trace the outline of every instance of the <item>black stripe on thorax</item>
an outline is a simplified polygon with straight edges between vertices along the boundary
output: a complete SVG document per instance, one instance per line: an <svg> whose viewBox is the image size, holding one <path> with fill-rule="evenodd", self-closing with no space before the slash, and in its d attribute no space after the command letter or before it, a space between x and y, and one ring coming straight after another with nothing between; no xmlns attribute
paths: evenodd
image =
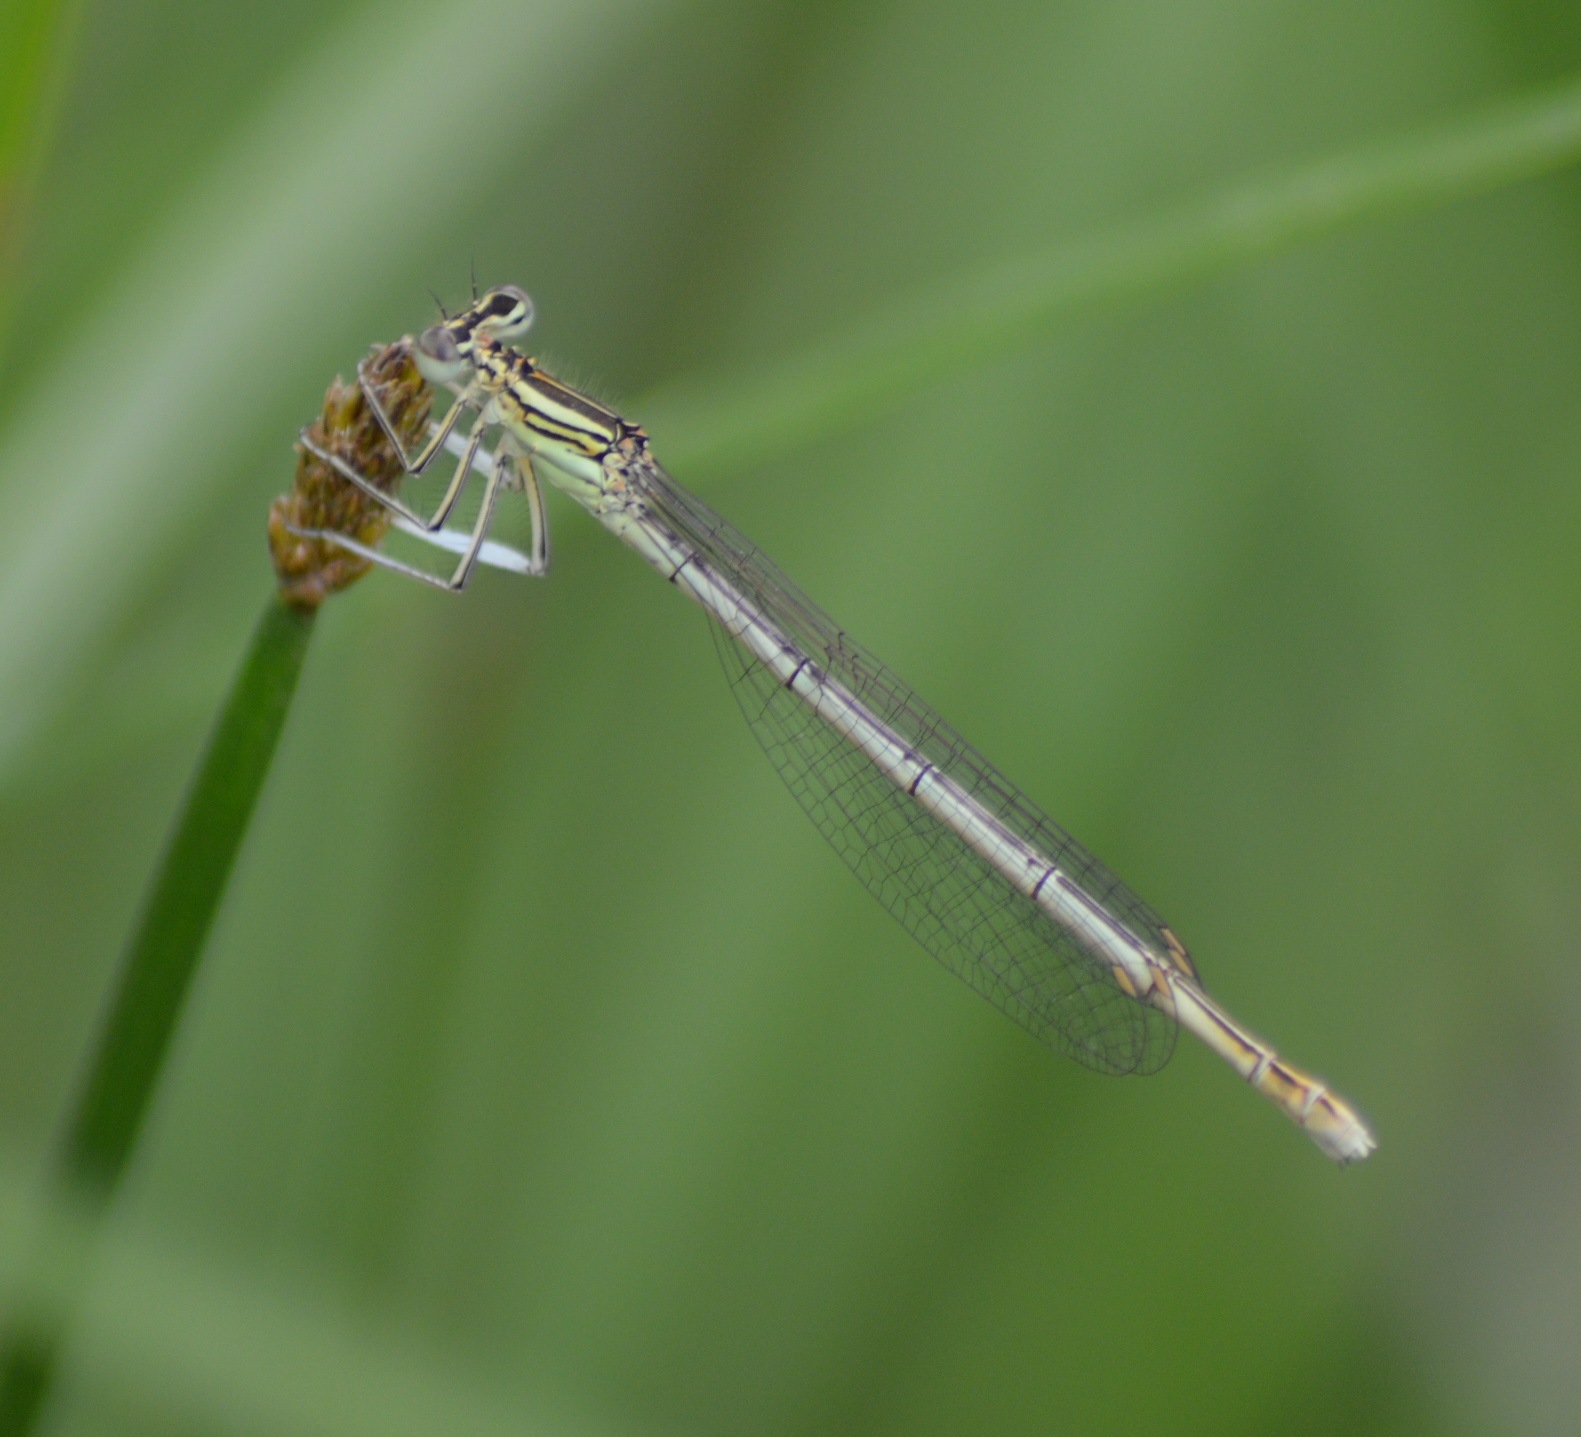
<svg viewBox="0 0 1581 1437"><path fill-rule="evenodd" d="M537 369L523 356L531 374L525 377L529 387L544 399L579 415L591 424L604 428L613 436L618 436L624 426L620 416L583 393Z"/></svg>
<svg viewBox="0 0 1581 1437"><path fill-rule="evenodd" d="M522 404L520 400L512 396L512 406L517 412L517 423L550 441L577 449L589 457L598 458L610 452L612 445L611 437L606 431L585 428L562 421L535 406Z"/></svg>
<svg viewBox="0 0 1581 1437"><path fill-rule="evenodd" d="M475 363L487 373L495 386L515 388L525 403L536 399L572 413L605 432L613 439L623 431L624 422L619 415L580 391L544 372L531 357L500 343L489 335L478 336Z"/></svg>

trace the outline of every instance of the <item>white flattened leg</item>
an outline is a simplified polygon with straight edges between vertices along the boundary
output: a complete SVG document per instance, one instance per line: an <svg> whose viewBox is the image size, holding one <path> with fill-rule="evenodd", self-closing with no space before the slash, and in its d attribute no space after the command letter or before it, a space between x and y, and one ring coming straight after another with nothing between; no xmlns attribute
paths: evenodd
<svg viewBox="0 0 1581 1437"><path fill-rule="evenodd" d="M327 529L301 529L287 525L288 531L297 536L332 543L385 569L450 592L459 592L465 588L486 547L496 550L496 566L520 572L530 572L521 565L532 562L503 545L487 546L486 535L493 518L498 493L504 478L514 470L507 458L496 463L491 474L487 476L479 515L470 534L463 536L448 530L433 532L401 522L403 530L438 547L462 555L449 579L404 562L336 531Z"/></svg>
<svg viewBox="0 0 1581 1437"><path fill-rule="evenodd" d="M440 589L453 592L459 587L450 580L406 563L334 530L315 528L302 528L289 524L285 526L287 532L299 538L315 540L333 544L382 568Z"/></svg>

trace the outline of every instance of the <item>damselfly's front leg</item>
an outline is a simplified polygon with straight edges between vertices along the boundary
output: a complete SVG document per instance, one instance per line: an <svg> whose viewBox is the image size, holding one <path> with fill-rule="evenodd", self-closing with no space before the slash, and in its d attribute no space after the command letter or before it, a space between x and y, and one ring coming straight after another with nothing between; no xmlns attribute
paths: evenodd
<svg viewBox="0 0 1581 1437"><path fill-rule="evenodd" d="M434 516L420 515L396 496L380 488L338 455L318 444L306 428L300 432L299 441L306 450L328 465L340 476L412 525L427 531L439 530L453 508L480 446L485 426L475 423L462 458ZM415 461L410 461L397 443L396 450L408 475L419 475L425 470L451 433L462 410L469 405L464 397L457 400ZM388 434L388 421L375 404L375 413Z"/></svg>
<svg viewBox="0 0 1581 1437"><path fill-rule="evenodd" d="M409 475L416 476L423 474L446 442L465 407L478 407L465 393L457 398L437 428L432 431L428 440L415 456L407 456L402 442L384 408L375 387L366 374L368 359L359 362L357 371L359 387L379 426L396 452Z"/></svg>
<svg viewBox="0 0 1581 1437"><path fill-rule="evenodd" d="M429 533L441 529L453 510L475 460L486 428L480 415L474 423L464 451L444 495L432 516L422 516L397 497L378 487L339 456L319 446L305 428L298 437L308 451L334 469L336 473L412 525ZM407 475L418 476L424 473L450 437L464 409L478 407L469 394L459 396L416 456L408 456L365 371L367 360L358 366L359 387L377 422L399 458Z"/></svg>

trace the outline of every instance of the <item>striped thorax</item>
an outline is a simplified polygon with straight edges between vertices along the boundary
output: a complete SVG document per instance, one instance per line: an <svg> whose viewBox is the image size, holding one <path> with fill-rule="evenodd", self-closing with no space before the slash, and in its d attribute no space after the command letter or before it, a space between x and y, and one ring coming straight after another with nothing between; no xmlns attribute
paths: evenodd
<svg viewBox="0 0 1581 1437"><path fill-rule="evenodd" d="M623 443L642 433L605 406L542 371L531 358L505 343L531 322L531 306L524 293L510 287L489 292L474 307L424 332L417 342L418 364L427 377L471 395L483 427L499 427L509 448L526 460L544 460L544 476L596 513L619 494L618 482L612 494L609 461L619 457Z"/></svg>

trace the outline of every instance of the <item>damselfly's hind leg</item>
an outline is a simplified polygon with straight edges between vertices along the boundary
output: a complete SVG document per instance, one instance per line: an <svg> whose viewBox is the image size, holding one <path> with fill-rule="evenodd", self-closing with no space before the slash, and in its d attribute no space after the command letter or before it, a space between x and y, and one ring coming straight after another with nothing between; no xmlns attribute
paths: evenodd
<svg viewBox="0 0 1581 1437"><path fill-rule="evenodd" d="M462 546L456 567L448 578L405 562L335 530L287 527L289 532L299 537L331 543L380 567L449 592L459 592L466 587L479 560L494 566L529 574L538 573L536 551L539 546L535 527L534 556L530 557L502 545L489 545L486 540L501 487L515 482L516 469L510 458L501 458L486 476L479 514L470 534L463 539L459 531L425 531L415 524L401 526L411 533L448 550L456 546L444 539L452 535ZM544 540L545 563L547 544Z"/></svg>
<svg viewBox="0 0 1581 1437"><path fill-rule="evenodd" d="M487 519L481 513L478 522L484 526L482 547L477 550L477 562L529 577L541 577L548 573L550 558L550 545L546 511L539 479L529 457L514 455L490 456L483 453L475 467L491 485L497 472L499 489L523 492L527 500L531 524L530 548L526 554L508 544L487 540ZM411 536L435 547L455 553L466 553L472 543L472 537L456 529L427 530L397 515L395 527Z"/></svg>

